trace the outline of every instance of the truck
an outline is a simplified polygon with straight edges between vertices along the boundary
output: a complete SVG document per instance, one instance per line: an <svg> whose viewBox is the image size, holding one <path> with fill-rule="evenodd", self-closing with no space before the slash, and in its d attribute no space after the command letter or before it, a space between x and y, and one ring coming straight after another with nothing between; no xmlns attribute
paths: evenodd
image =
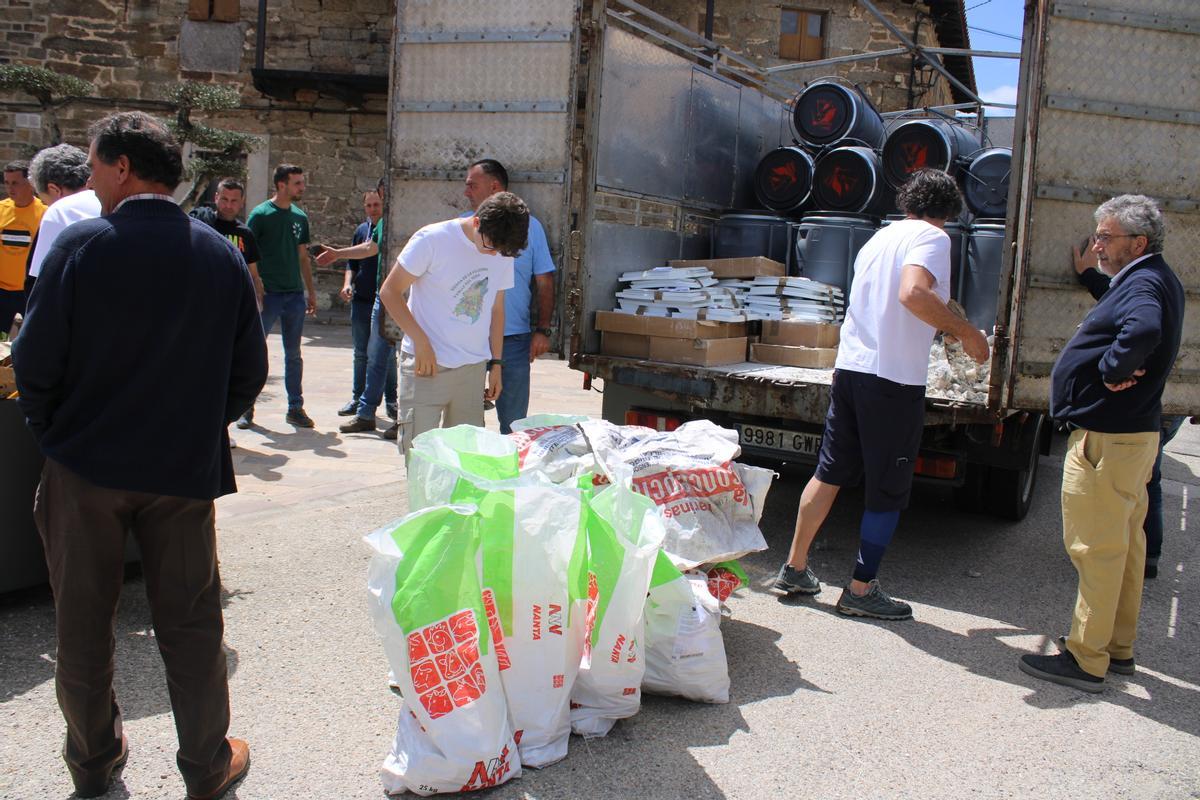
<svg viewBox="0 0 1200 800"><path fill-rule="evenodd" d="M815 463L833 370L752 364L699 367L604 355L593 324L595 312L612 309L620 273L710 255L712 231L723 210L755 206L750 177L763 154L792 142L789 106L801 88L631 0L550 0L449 4L398 0L389 101L389 251L394 253L417 227L461 212L461 179L470 160L494 156L509 167L513 190L525 198L544 225L559 269L557 344L587 385L603 385L603 415L609 421L666 428L700 417L737 430L745 455L778 462ZM1030 509L1040 458L1050 449L1049 376L1056 357L1093 301L1075 280L1068 253L1091 229L1094 206L1117 193L1138 192L1159 199L1169 226L1165 254L1192 297L1200 287L1200 275L1185 256L1196 251L1198 195L1194 164L1199 163L1200 90L1186 71L1199 22L1188 0L1150 0L1127 12L1119 0L1027 0L1009 198L986 402L927 396L925 426L916 470L917 480L952 488L957 506L1020 521ZM1164 397L1165 414L1200 412L1196 368L1199 322L1188 318L1179 357Z"/></svg>

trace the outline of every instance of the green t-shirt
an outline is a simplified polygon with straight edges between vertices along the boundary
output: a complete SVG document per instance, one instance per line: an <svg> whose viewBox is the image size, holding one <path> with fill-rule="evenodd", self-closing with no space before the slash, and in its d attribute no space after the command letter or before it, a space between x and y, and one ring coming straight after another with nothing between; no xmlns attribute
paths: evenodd
<svg viewBox="0 0 1200 800"><path fill-rule="evenodd" d="M258 244L260 257L258 270L266 292L303 292L306 288L301 274L298 248L309 243L310 237L307 215L294 202L288 209L281 209L269 200L254 207L247 220L247 225L254 234Z"/></svg>
<svg viewBox="0 0 1200 800"><path fill-rule="evenodd" d="M372 238L378 248L376 286L377 289L382 286L387 271L385 268L382 251L384 219L381 217L375 225L372 231Z"/></svg>

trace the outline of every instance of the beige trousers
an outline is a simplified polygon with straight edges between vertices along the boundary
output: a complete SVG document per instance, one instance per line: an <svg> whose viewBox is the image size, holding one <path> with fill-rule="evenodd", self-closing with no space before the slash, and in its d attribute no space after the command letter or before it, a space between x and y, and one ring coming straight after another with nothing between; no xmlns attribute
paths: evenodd
<svg viewBox="0 0 1200 800"><path fill-rule="evenodd" d="M439 366L433 377L419 377L415 375L415 356L401 352L397 399L399 432L398 445L402 454L407 455L412 445L413 438L421 433L440 427L451 427L462 424L484 426L483 394L485 387L485 361L450 369Z"/></svg>
<svg viewBox="0 0 1200 800"><path fill-rule="evenodd" d="M1159 432L1112 434L1076 429L1069 437L1064 466L1061 496L1064 544L1078 574L1078 593L1067 647L1084 671L1103 678L1111 657L1121 659L1132 658L1143 585L1146 543L1143 527L1148 501L1146 488L1157 453Z"/></svg>

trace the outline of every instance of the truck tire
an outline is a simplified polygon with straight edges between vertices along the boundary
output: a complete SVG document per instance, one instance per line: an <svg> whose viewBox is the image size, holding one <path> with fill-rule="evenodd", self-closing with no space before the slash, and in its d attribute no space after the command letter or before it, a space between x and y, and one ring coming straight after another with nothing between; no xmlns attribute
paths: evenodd
<svg viewBox="0 0 1200 800"><path fill-rule="evenodd" d="M1014 521L1021 521L1027 514L1032 503L1040 458L1041 444L1046 423L1046 416L1038 414L1036 418L1035 426L1032 434L1026 438L1027 450L1025 466L1019 469L1009 469L992 466L989 470L985 491L990 512L998 517Z"/></svg>

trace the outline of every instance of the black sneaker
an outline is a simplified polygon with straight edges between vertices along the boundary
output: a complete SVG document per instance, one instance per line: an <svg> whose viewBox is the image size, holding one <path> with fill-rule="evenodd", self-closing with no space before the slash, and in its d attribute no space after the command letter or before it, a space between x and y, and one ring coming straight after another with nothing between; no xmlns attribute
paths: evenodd
<svg viewBox="0 0 1200 800"><path fill-rule="evenodd" d="M398 416L398 408L397 404L393 403L387 403L386 406L386 416L393 420L397 420Z"/></svg>
<svg viewBox="0 0 1200 800"><path fill-rule="evenodd" d="M1121 659L1110 657L1108 672L1127 676L1136 674L1136 665L1135 658ZM1058 636L1055 642L1059 653L1069 653L1066 646L1066 636Z"/></svg>
<svg viewBox="0 0 1200 800"><path fill-rule="evenodd" d="M337 416L351 416L356 414L358 405L357 399L348 402L337 411Z"/></svg>
<svg viewBox="0 0 1200 800"><path fill-rule="evenodd" d="M238 429L245 430L250 429L254 423L254 410L253 407L244 412L242 416L237 419L235 424Z"/></svg>
<svg viewBox="0 0 1200 800"><path fill-rule="evenodd" d="M395 422L382 432L382 437L386 440L395 441L398 439L399 431L399 426L398 422Z"/></svg>
<svg viewBox="0 0 1200 800"><path fill-rule="evenodd" d="M1055 655L1025 655L1021 657L1018 666L1024 672L1036 678L1092 693L1100 693L1104 687L1104 678L1091 675L1080 669L1074 657L1068 652Z"/></svg>
<svg viewBox="0 0 1200 800"><path fill-rule="evenodd" d="M786 594L815 595L821 592L820 582L810 568L806 566L803 570L798 570L786 563L781 567L778 575L771 588Z"/></svg>
<svg viewBox="0 0 1200 800"><path fill-rule="evenodd" d="M285 416L285 421L294 426L304 428L314 428L314 423L301 407L297 409L290 409Z"/></svg>
<svg viewBox="0 0 1200 800"><path fill-rule="evenodd" d="M351 420L344 423L339 426L339 431L344 433L365 432L376 430L376 422L374 418L368 419L356 416Z"/></svg>
<svg viewBox="0 0 1200 800"><path fill-rule="evenodd" d="M848 616L866 617L884 620L903 620L912 618L912 607L906 603L892 599L881 590L877 580L872 580L866 593L861 596L854 595L848 586L844 589L836 606L838 612Z"/></svg>

